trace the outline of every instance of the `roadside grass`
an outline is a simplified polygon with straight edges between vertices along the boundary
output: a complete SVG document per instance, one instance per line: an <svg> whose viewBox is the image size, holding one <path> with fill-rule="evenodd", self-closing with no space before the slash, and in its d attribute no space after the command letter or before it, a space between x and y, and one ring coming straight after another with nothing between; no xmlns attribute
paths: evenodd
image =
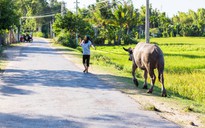
<svg viewBox="0 0 205 128"><path fill-rule="evenodd" d="M1 46L0 49L0 73L4 72L4 70L7 64L7 62L6 58L7 58L3 53L3 52L6 48L7 47Z"/></svg>
<svg viewBox="0 0 205 128"><path fill-rule="evenodd" d="M22 43L13 43L15 44L11 44L8 46L1 46L0 49L0 73L4 72L4 70L8 63L7 60L7 56L2 52L5 50L10 47L16 47L21 46L24 44Z"/></svg>
<svg viewBox="0 0 205 128"><path fill-rule="evenodd" d="M162 112L160 110L155 107L155 106L151 104L147 104L144 109L150 111Z"/></svg>

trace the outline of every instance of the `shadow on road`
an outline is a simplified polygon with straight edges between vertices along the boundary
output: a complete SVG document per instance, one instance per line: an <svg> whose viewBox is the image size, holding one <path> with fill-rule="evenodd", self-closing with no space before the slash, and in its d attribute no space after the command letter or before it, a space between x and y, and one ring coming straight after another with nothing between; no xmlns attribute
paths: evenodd
<svg viewBox="0 0 205 128"><path fill-rule="evenodd" d="M0 127L10 128L14 128L16 125L19 128L53 128L63 128L67 127L74 128L84 128L86 127L85 124L71 120L63 119L58 117L46 116L29 117L26 115L12 114L0 113L0 117L1 121L0 123ZM2 119L3 116L3 121Z"/></svg>
<svg viewBox="0 0 205 128"><path fill-rule="evenodd" d="M3 120L1 120L0 124L1 127L12 128L17 125L20 128L70 128L86 128L94 126L99 125L99 128L104 128L112 126L112 128L123 128L128 127L132 128L140 126L149 127L173 128L177 128L179 127L171 123L164 123L165 119L160 121L154 118L150 118L148 115L144 115L141 113L127 113L119 112L116 110L117 111L113 113L115 114L101 114L94 116L89 116L81 117L68 115L65 117L43 116L41 115L32 117L32 116L29 117L26 115L0 113L0 120L3 116ZM140 117L136 122L134 121L136 117ZM142 120L146 120L146 122L144 121Z"/></svg>
<svg viewBox="0 0 205 128"><path fill-rule="evenodd" d="M113 88L109 85L105 85L104 81L99 79L95 75L91 74L87 74L75 71L63 70L21 70L7 69L5 74L2 77L2 82L4 86L0 89L0 92L6 95L19 94L25 95L28 94L32 94L32 92L14 88L17 86L40 86L59 87L66 87L79 88L98 89L105 89L109 90Z"/></svg>
<svg viewBox="0 0 205 128"><path fill-rule="evenodd" d="M25 95L34 94L34 92L17 88L17 86L40 86L57 87L61 87L80 88L95 89L112 90L117 87L118 88L124 88L132 90L138 90L137 92L133 91L131 92L134 94L139 93L137 94L143 95L150 96L150 94L146 94L146 90L141 89L143 84L143 82L139 80L140 85L137 89L135 86L132 82L131 78L111 75L105 74L98 75L92 74L87 74L80 72L76 71L64 70L21 70L7 69L5 74L2 77L3 86L1 87L0 92L1 93L7 96L11 96L15 94L21 95ZM155 86L154 90L154 95L156 95L160 96L161 92L159 87ZM123 92L126 93L128 92Z"/></svg>
<svg viewBox="0 0 205 128"><path fill-rule="evenodd" d="M27 95L34 94L34 92L29 90L20 89L13 86L1 86L0 91L1 94L2 92L2 95L6 96L10 96L18 94L16 95Z"/></svg>

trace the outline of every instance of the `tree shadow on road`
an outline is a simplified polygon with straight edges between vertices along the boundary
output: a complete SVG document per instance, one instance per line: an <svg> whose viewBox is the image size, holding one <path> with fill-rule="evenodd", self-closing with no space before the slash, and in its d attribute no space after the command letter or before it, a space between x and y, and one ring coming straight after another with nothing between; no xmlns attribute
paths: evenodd
<svg viewBox="0 0 205 128"><path fill-rule="evenodd" d="M69 128L67 127L74 128L86 128L86 124L83 124L79 122L72 120L63 119L58 117L48 116L43 116L29 117L28 115L10 114L4 113L0 113L0 127L5 128Z"/></svg>
<svg viewBox="0 0 205 128"><path fill-rule="evenodd" d="M34 94L34 92L29 90L22 89L11 86L1 86L0 89L0 93L5 96L20 95L27 95Z"/></svg>
<svg viewBox="0 0 205 128"><path fill-rule="evenodd" d="M62 87L79 88L98 89L112 90L113 88L112 86L108 85L106 85L104 81L100 79L95 75L91 74L86 74L82 72L66 70L21 70L7 69L3 75L2 76L2 84L3 86L0 92L6 95L6 94L10 95L15 94L31 94L33 93L25 90L17 89L18 86L39 86L58 87Z"/></svg>
<svg viewBox="0 0 205 128"><path fill-rule="evenodd" d="M3 86L0 90L0 91L3 95L7 95L9 96L15 94L23 95L27 95L35 93L31 91L20 89L16 86L38 86L59 87L80 88L95 89L112 90L115 88L123 89L122 88L133 90L139 90L137 92L138 94L145 95L149 96L151 94L147 94L145 90L139 89L140 87L136 88L133 84L131 78L111 75L105 74L98 75L92 74L87 74L80 72L76 71L64 70L21 70L7 69L5 74L2 77ZM160 89L156 85L154 94L156 95L160 95ZM136 92L135 91L133 92L129 92L135 94L136 94ZM143 81L139 81L141 86L142 82Z"/></svg>
<svg viewBox="0 0 205 128"><path fill-rule="evenodd" d="M5 74L2 77L2 81L3 85L0 90L0 91L3 95L7 95L9 96L15 94L23 95L27 95L35 93L35 92L30 91L19 88L16 86L39 86L58 87L79 88L95 89L112 90L116 88L123 90L123 89L128 90L128 89L132 91L121 91L128 94L136 94L150 96L161 96L161 88L157 86L154 87L154 89L153 94L147 94L146 91L148 90L144 90L142 89L143 83L143 81L139 80L139 87L137 87L132 83L132 79L129 77L116 76L107 74L86 74L82 72L69 70L25 70L7 69ZM174 93L169 91L168 92L168 98L172 94ZM178 96L180 97L187 98L180 95Z"/></svg>
<svg viewBox="0 0 205 128"><path fill-rule="evenodd" d="M149 112L140 113L142 112L140 111L131 113L127 112L123 112L118 110L109 113L109 109L108 111L104 112L101 114L96 114L92 113L91 115L83 115L85 116L80 115L76 116L70 115L66 115L63 117L50 116L40 115L30 116L17 113L11 114L4 113L0 113L0 127L12 128L16 127L21 128L83 128L94 127L98 126L101 128L106 128L110 127L115 128L132 128L140 126L149 127L159 127L174 128L178 128L178 126L174 124L158 118L152 118L153 115Z"/></svg>

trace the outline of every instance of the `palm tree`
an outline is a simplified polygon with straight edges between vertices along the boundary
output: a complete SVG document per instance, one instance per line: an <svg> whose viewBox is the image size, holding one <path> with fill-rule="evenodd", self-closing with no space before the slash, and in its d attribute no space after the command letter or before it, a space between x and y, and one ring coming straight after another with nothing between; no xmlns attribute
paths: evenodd
<svg viewBox="0 0 205 128"><path fill-rule="evenodd" d="M113 19L113 23L118 29L118 39L117 44L120 45L121 43L122 30L123 30L126 20L126 15L128 14L126 8L125 9L122 5L118 5L117 8L114 9L113 16L114 16Z"/></svg>

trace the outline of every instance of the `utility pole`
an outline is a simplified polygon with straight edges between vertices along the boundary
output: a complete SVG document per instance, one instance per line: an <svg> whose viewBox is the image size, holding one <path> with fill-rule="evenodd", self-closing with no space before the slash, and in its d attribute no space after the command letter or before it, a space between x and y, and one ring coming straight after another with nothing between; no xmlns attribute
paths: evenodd
<svg viewBox="0 0 205 128"><path fill-rule="evenodd" d="M62 0L61 5L61 16L63 17L64 16L66 11L65 8L65 2Z"/></svg>
<svg viewBox="0 0 205 128"><path fill-rule="evenodd" d="M53 33L52 30L53 32L52 27L52 19L50 22L50 38L53 38Z"/></svg>
<svg viewBox="0 0 205 128"><path fill-rule="evenodd" d="M76 16L78 16L78 4L79 4L78 0L76 0L75 5L76 3ZM78 27L77 25L76 36L76 45L78 45ZM76 22L77 22L77 21L76 20Z"/></svg>
<svg viewBox="0 0 205 128"><path fill-rule="evenodd" d="M81 2L78 2L78 0L75 1L77 2L73 2L76 4L76 15L78 15L78 4Z"/></svg>
<svg viewBox="0 0 205 128"><path fill-rule="evenodd" d="M54 16L51 16L50 25L50 38L54 38L55 36L53 30L53 26L52 26L54 22Z"/></svg>
<svg viewBox="0 0 205 128"><path fill-rule="evenodd" d="M18 42L20 42L20 38L21 30L21 26L22 22L20 17L19 21L18 34Z"/></svg>
<svg viewBox="0 0 205 128"><path fill-rule="evenodd" d="M149 0L146 0L146 15L145 28L145 35L146 43L150 43L149 30L149 15L150 17L149 10Z"/></svg>
<svg viewBox="0 0 205 128"><path fill-rule="evenodd" d="M54 15L52 18L52 25L54 23L55 19ZM55 34L52 29L52 37L55 38Z"/></svg>

